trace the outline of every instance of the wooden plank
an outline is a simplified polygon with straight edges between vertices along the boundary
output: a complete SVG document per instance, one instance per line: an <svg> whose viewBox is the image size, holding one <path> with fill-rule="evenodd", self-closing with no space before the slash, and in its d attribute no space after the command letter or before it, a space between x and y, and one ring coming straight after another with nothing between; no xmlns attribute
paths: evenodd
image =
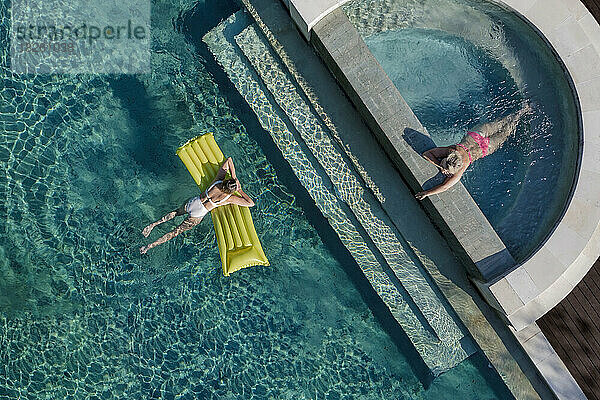
<svg viewBox="0 0 600 400"><path fill-rule="evenodd" d="M584 0L584 4L590 8L594 10L598 10L600 8L600 4L598 1L592 0Z"/></svg>
<svg viewBox="0 0 600 400"><path fill-rule="evenodd" d="M540 328L584 392L589 400L600 400L600 259L598 259L584 278L571 293L552 310L538 321ZM597 10L600 17L600 3Z"/></svg>
<svg viewBox="0 0 600 400"><path fill-rule="evenodd" d="M557 352L560 350L559 356L565 363L579 385L590 400L597 400L593 397L589 397L588 393L594 393L593 387L590 387L590 383L586 378L587 374L587 370L581 361L578 353L572 344L572 334L569 329L563 321L563 317L565 313L564 307L560 304L543 317L550 327L553 334L554 340L550 342Z"/></svg>
<svg viewBox="0 0 600 400"><path fill-rule="evenodd" d="M592 15L598 20L600 19L600 1L595 0L583 0L582 2L584 3Z"/></svg>
<svg viewBox="0 0 600 400"><path fill-rule="evenodd" d="M588 324L588 332L585 331L585 327L579 329L584 335L588 335L588 341L592 340L594 344L592 347L595 354L600 360L600 328L593 322L600 320L600 316L596 307L593 307L588 298L588 287L582 283L573 292L573 299L570 300L574 307L578 306L572 303L578 302L579 308L585 310L587 317L584 321Z"/></svg>
<svg viewBox="0 0 600 400"><path fill-rule="evenodd" d="M583 309L585 309L587 314L590 315L588 319L590 324L594 327L594 331L600 332L600 305L594 293L595 289L588 284L587 279L583 279L577 287L576 299L579 299ZM599 344L600 346L600 337L597 337Z"/></svg>
<svg viewBox="0 0 600 400"><path fill-rule="evenodd" d="M595 263L586 276L583 281L585 281L590 288L594 298L596 302L600 302L599 296L600 294L600 282L597 281L600 280L600 265L597 263Z"/></svg>
<svg viewBox="0 0 600 400"><path fill-rule="evenodd" d="M587 335L582 334L575 321L575 320L581 316L576 315L576 310L567 302L562 303L565 311L563 318L563 321L571 334L566 337L575 351L580 364L585 369L584 378L590 387L597 393L600 388L598 384L600 380L600 373L595 365L600 365L600 361L596 356L593 350L593 345L588 340Z"/></svg>
<svg viewBox="0 0 600 400"><path fill-rule="evenodd" d="M590 400L597 400L587 394L595 392L585 377L587 371L581 362L577 353L567 338L572 335L569 330L562 321L564 310L560 303L557 307L543 317L546 327L549 331L548 339L553 347L557 352L577 382Z"/></svg>
<svg viewBox="0 0 600 400"><path fill-rule="evenodd" d="M558 337L558 331L552 322L550 317L547 313L544 317L537 321L540 328L552 346L559 356L566 364L570 363L569 355L570 353L562 346L561 342ZM564 354L566 357L562 358Z"/></svg>

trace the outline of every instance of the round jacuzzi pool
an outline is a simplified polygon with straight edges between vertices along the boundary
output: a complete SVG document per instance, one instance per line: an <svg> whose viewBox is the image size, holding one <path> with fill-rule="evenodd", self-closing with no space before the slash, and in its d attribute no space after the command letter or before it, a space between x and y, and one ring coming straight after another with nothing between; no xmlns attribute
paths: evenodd
<svg viewBox="0 0 600 400"><path fill-rule="evenodd" d="M530 101L535 111L532 118L519 124L518 129L498 151L476 162L467 169L462 181L515 259L521 262L536 249L552 231L566 207L576 174L579 155L579 125L578 111L568 75L550 47L529 24L514 13L489 2L465 0L412 0L358 1L345 5L345 10L365 39L366 43L439 147L458 143L468 130L481 123L492 121L518 110L524 101Z"/></svg>

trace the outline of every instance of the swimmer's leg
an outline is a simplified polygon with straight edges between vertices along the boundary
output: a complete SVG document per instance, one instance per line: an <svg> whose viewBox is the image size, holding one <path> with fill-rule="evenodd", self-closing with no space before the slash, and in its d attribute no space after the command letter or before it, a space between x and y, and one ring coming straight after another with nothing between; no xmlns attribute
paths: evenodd
<svg viewBox="0 0 600 400"><path fill-rule="evenodd" d="M473 130L479 133L485 137L491 137L505 131L507 127L513 123L515 119L515 114L511 114L500 119L477 126Z"/></svg>
<svg viewBox="0 0 600 400"><path fill-rule="evenodd" d="M150 234L153 228L158 225L168 221L172 219L176 216L184 215L186 213L185 208L186 203L185 203L177 209L165 215L160 219L150 224L143 229L142 233L146 238Z"/></svg>
<svg viewBox="0 0 600 400"><path fill-rule="evenodd" d="M531 108L527 103L525 106L515 113L495 121L480 126L478 132L482 134L482 136L489 138L488 150L488 154L492 153L502 146L506 141L516 130L519 122L524 115L531 112Z"/></svg>
<svg viewBox="0 0 600 400"><path fill-rule="evenodd" d="M504 128L489 137L488 150L488 155L494 152L504 144L511 135L515 132L517 124L511 124L504 126Z"/></svg>
<svg viewBox="0 0 600 400"><path fill-rule="evenodd" d="M524 115L532 113L533 111L529 103L525 103L520 110L497 120L476 126L473 130L485 137L490 137L497 134L501 134L505 131L509 131L508 137L516 128L517 124Z"/></svg>
<svg viewBox="0 0 600 400"><path fill-rule="evenodd" d="M202 218L189 217L173 230L164 235L158 239L154 242L146 246L142 246L139 253L144 254L150 249L164 243L180 234L185 231L191 229L202 221Z"/></svg>

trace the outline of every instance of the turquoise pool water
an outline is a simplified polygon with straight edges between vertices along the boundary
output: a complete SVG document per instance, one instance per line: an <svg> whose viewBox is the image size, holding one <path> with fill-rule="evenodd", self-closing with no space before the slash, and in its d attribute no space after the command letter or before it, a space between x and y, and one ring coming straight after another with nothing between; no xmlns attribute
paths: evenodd
<svg viewBox="0 0 600 400"><path fill-rule="evenodd" d="M16 76L8 69L6 29L1 29L0 176L0 347L0 398L5 399L354 399L507 399L511 396L480 353L429 383L405 337L361 278L357 266L334 238L270 141L224 79L220 79L214 60L185 40L179 29L185 22L202 30L235 10L234 4L220 3L219 7L154 1L152 12L152 74L133 76ZM198 191L174 152L178 145L201 132L214 132L224 152L234 158L244 185L257 203L252 216L272 266L247 269L225 279L222 275L212 226L209 221L141 257L137 249L146 242L139 231ZM7 28L8 5L0 2L0 26ZM151 234L154 239L175 225L170 224Z"/></svg>
<svg viewBox="0 0 600 400"><path fill-rule="evenodd" d="M534 118L519 125L517 132L495 153L475 163L467 170L462 181L517 261L524 260L550 232L565 208L576 171L579 138L577 113L572 92L561 66L549 48L531 27L514 14L489 2L446 0L386 0L364 1L358 0L346 6L346 11L362 33L367 44L439 147L458 143L468 130L478 124L495 120L518 110L524 100L531 101L535 110Z"/></svg>

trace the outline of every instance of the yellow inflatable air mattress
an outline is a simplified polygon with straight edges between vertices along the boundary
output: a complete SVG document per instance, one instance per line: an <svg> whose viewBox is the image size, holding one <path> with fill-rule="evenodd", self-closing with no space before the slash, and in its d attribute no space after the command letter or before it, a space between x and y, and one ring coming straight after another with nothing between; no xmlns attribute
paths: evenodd
<svg viewBox="0 0 600 400"><path fill-rule="evenodd" d="M225 276L240 269L257 265L269 266L269 263L264 253L255 229L249 208L230 204L215 208L211 212L224 273ZM183 162L195 181L203 192L214 179L225 158L211 132L192 139L178 149L177 154Z"/></svg>

